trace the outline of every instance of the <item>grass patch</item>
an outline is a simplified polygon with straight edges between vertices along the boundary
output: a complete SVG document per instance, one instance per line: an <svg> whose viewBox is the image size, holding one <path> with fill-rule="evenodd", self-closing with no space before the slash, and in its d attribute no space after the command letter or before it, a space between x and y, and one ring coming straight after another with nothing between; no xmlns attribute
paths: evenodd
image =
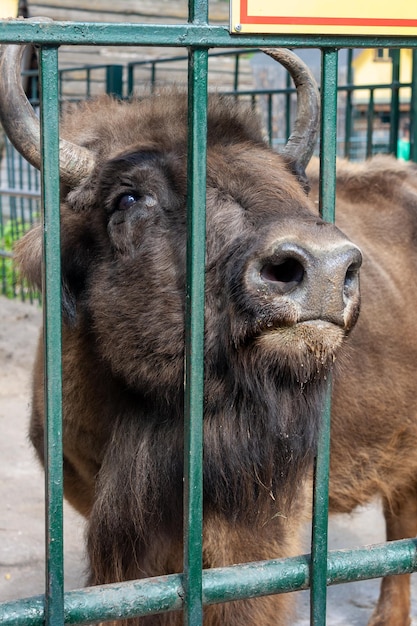
<svg viewBox="0 0 417 626"><path fill-rule="evenodd" d="M5 223L0 223L0 284L1 294L9 298L14 298L19 297L23 300L39 300L39 294L32 289L24 278L22 278L13 260L13 248L15 244L32 225L28 222L21 220L8 219Z"/></svg>

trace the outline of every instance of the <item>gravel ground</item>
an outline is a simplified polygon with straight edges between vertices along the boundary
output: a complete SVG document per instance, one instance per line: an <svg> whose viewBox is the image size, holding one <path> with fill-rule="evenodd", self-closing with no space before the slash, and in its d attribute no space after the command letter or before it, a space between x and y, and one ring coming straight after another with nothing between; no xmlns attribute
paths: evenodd
<svg viewBox="0 0 417 626"><path fill-rule="evenodd" d="M0 602L43 593L44 567L43 474L26 438L27 423L30 410L30 372L42 314L37 306L0 298L0 503ZM369 581L336 586L329 589L327 625L332 626L365 626L377 599L379 580ZM330 547L339 549L384 541L383 521L378 505L374 504L349 516L334 516L330 523ZM65 585L68 590L83 586L85 565L83 549L83 520L69 506L65 505L64 514ZM308 592L299 593L299 619L295 626L309 626ZM417 575L413 575L413 590L412 625L417 626Z"/></svg>

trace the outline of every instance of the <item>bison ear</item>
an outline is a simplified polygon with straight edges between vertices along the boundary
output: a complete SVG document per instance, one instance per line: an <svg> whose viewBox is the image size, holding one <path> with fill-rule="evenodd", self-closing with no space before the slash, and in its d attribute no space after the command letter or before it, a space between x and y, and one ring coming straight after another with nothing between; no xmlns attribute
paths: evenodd
<svg viewBox="0 0 417 626"><path fill-rule="evenodd" d="M65 223L65 227L61 229L61 260L62 282L62 305L64 317L69 324L75 325L77 320L77 313L79 313L86 287L89 272L94 256L95 241L88 225L88 213L81 214L68 214ZM80 226L80 218L85 222L82 228Z"/></svg>
<svg viewBox="0 0 417 626"><path fill-rule="evenodd" d="M287 166L291 173L295 176L305 192L307 196L310 191L310 184L305 169L299 163L292 160L284 157Z"/></svg>
<svg viewBox="0 0 417 626"><path fill-rule="evenodd" d="M25 234L14 246L14 260L23 276L31 285L39 290L42 290L42 230L41 225L37 225Z"/></svg>
<svg viewBox="0 0 417 626"><path fill-rule="evenodd" d="M64 228L61 240L62 301L62 308L64 320L73 326L76 322L78 303L84 290L91 256L91 237L85 235L82 240L71 237L72 229ZM33 228L15 245L14 252L15 261L23 276L37 289L42 290L42 228L40 224Z"/></svg>

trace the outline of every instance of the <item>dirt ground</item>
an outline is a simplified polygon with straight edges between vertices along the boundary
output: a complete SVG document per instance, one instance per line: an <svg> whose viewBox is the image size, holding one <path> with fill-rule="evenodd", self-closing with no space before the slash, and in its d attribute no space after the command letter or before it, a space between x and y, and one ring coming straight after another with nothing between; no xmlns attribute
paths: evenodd
<svg viewBox="0 0 417 626"><path fill-rule="evenodd" d="M43 474L26 438L27 423L30 410L30 372L41 319L41 310L35 305L25 304L0 297L0 553L0 602L43 593L44 567ZM330 587L328 595L328 626L365 626L377 599L379 580ZM384 541L384 526L377 504L350 516L334 516L330 523L330 547L339 549ZM64 516L65 585L68 590L83 586L85 565L83 549L83 521L69 506L65 505ZM299 619L295 626L309 626L308 592L298 593ZM413 574L413 590L412 625L417 626L417 577Z"/></svg>

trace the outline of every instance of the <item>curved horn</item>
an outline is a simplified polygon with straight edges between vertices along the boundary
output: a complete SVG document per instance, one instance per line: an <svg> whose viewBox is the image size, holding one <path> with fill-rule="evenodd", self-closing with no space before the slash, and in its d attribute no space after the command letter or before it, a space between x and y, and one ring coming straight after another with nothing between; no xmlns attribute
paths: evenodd
<svg viewBox="0 0 417 626"><path fill-rule="evenodd" d="M297 90L297 113L293 131L282 153L305 169L312 156L317 139L319 129L320 99L317 84L309 69L300 58L288 49L279 48L275 49L262 49L262 51L284 66L290 74Z"/></svg>
<svg viewBox="0 0 417 626"><path fill-rule="evenodd" d="M23 90L21 79L21 62L25 46L13 45L2 45L0 49L0 121L10 140L23 157L39 170L41 166L40 137L40 123ZM60 140L60 172L63 181L72 187L90 173L94 166L94 154L86 148L73 144L65 140ZM35 21L41 21L37 17Z"/></svg>

